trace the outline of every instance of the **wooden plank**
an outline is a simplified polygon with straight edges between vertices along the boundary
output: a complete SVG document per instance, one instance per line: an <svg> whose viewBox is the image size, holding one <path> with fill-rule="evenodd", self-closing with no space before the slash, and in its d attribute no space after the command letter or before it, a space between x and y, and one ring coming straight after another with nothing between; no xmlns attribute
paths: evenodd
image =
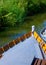
<svg viewBox="0 0 46 65"><path fill-rule="evenodd" d="M24 35L20 37L21 41L23 41L27 38L26 35Z"/></svg>
<svg viewBox="0 0 46 65"><path fill-rule="evenodd" d="M8 43L7 45L6 45L2 48L4 48L4 51L6 51L10 48Z"/></svg>
<svg viewBox="0 0 46 65"><path fill-rule="evenodd" d="M0 60L3 56L2 53L1 55L0 53Z"/></svg>
<svg viewBox="0 0 46 65"><path fill-rule="evenodd" d="M20 40L21 41L20 37L17 38L19 44Z"/></svg>
<svg viewBox="0 0 46 65"><path fill-rule="evenodd" d="M33 64L36 65L37 65L37 64L39 60L40 59L36 59L35 63Z"/></svg>
<svg viewBox="0 0 46 65"><path fill-rule="evenodd" d="M21 38L18 38L14 40L14 43L17 44L21 41Z"/></svg>
<svg viewBox="0 0 46 65"><path fill-rule="evenodd" d="M42 59L36 59L36 62L35 60L34 65L46 65L46 60L44 59L40 60Z"/></svg>
<svg viewBox="0 0 46 65"><path fill-rule="evenodd" d="M42 61L43 60L39 60L37 64L37 65L41 65Z"/></svg>
<svg viewBox="0 0 46 65"><path fill-rule="evenodd" d="M42 60L42 61L41 65L46 65L46 60Z"/></svg>
<svg viewBox="0 0 46 65"><path fill-rule="evenodd" d="M31 30L30 32L26 34L26 38L29 38L32 34Z"/></svg>
<svg viewBox="0 0 46 65"><path fill-rule="evenodd" d="M1 48L0 49L0 53L1 55L4 51L3 47Z"/></svg>
<svg viewBox="0 0 46 65"><path fill-rule="evenodd" d="M9 46L10 48L14 46L15 44L13 41L9 43Z"/></svg>
<svg viewBox="0 0 46 65"><path fill-rule="evenodd" d="M32 34L31 30L28 34L29 34L30 37Z"/></svg>

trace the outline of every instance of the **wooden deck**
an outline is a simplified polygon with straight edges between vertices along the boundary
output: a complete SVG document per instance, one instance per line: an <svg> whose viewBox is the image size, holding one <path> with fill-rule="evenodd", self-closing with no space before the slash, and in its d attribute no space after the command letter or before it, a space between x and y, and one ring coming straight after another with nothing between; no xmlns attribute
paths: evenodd
<svg viewBox="0 0 46 65"><path fill-rule="evenodd" d="M46 60L44 59L45 60L39 59L38 58L36 59L35 60L32 64L33 65L46 65Z"/></svg>

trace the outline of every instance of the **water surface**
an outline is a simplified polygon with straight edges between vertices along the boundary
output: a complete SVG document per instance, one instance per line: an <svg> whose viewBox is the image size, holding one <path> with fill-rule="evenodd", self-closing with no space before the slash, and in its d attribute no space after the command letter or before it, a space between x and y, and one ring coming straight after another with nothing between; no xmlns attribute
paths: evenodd
<svg viewBox="0 0 46 65"><path fill-rule="evenodd" d="M46 28L46 13L42 13L44 14L33 15L35 16L26 17L25 22L17 27L13 28L12 27L7 30L8 31L0 32L0 47L8 43L18 37L19 37L28 32L31 31L31 26L34 25L35 25L35 29L38 33L39 35L40 33L40 32L45 26Z"/></svg>

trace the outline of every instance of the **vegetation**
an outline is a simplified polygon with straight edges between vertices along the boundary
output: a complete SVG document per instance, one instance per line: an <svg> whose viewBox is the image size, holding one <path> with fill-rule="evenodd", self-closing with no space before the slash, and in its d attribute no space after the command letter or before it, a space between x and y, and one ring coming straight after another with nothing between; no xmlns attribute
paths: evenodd
<svg viewBox="0 0 46 65"><path fill-rule="evenodd" d="M4 29L7 27L11 27L12 26L13 27L17 25L18 25L24 21L25 17L31 15L29 16L36 14L46 12L46 2L45 4L46 1L44 0L45 1L41 0L0 0L0 29L1 31L4 27Z"/></svg>
<svg viewBox="0 0 46 65"><path fill-rule="evenodd" d="M36 3L32 1L29 2L28 11L28 15L32 15L42 13L46 12L46 3L42 2L44 1L38 0L38 2Z"/></svg>
<svg viewBox="0 0 46 65"><path fill-rule="evenodd" d="M25 16L26 16L27 6L27 2L28 4L27 0L5 0L1 1L2 3L0 6L0 24L1 28L2 26L12 25L10 26L15 26L17 22L18 23L19 23L23 21ZM2 7L2 5L3 5L3 6ZM9 15L8 16L8 14L9 14ZM2 24L3 22L3 25ZM18 24L17 23L17 25L18 25Z"/></svg>

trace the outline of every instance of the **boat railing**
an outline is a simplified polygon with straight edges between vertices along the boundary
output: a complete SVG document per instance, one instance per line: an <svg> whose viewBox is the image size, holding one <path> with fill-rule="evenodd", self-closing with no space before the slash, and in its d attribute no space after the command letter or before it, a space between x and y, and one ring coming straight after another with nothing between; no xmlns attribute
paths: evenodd
<svg viewBox="0 0 46 65"><path fill-rule="evenodd" d="M22 35L24 36L18 37L18 38L14 40L2 47L0 47L0 55L7 51L9 49L16 45L20 42L22 41L22 42L27 38L29 38L32 34L31 30L29 33Z"/></svg>
<svg viewBox="0 0 46 65"><path fill-rule="evenodd" d="M14 40L2 47L0 47L0 56L5 52L11 48L19 43L24 41L24 39L25 41L27 37L28 38L32 36L32 34L37 41L41 47L45 54L46 54L46 45L44 41L42 39L38 34L35 30L34 32L34 28L36 27L32 26L32 31L29 32L29 33L22 35L24 36L18 37L18 38Z"/></svg>

